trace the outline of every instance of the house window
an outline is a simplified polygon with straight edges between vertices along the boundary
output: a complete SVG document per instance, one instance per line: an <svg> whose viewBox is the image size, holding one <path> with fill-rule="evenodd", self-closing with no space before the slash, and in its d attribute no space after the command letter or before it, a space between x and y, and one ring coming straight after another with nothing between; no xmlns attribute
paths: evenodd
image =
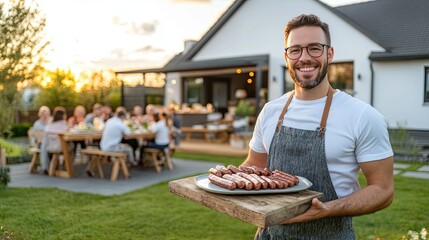
<svg viewBox="0 0 429 240"><path fill-rule="evenodd" d="M190 105L194 104L195 103L203 103L205 102L204 93L204 79L202 78L186 78L184 82L184 101Z"/></svg>
<svg viewBox="0 0 429 240"><path fill-rule="evenodd" d="M353 74L354 69L353 66L353 62L345 62L343 63L330 63L328 70L328 75L329 81L333 88L341 90L351 94L353 94L354 89L353 88ZM284 69L284 87L285 93L294 89L294 81L290 76L286 67Z"/></svg>
<svg viewBox="0 0 429 240"><path fill-rule="evenodd" d="M425 103L429 103L429 67L425 67L425 80L424 101Z"/></svg>
<svg viewBox="0 0 429 240"><path fill-rule="evenodd" d="M294 82L289 73L287 67L284 67L284 72L283 81L284 79L283 92L285 93L294 90Z"/></svg>
<svg viewBox="0 0 429 240"><path fill-rule="evenodd" d="M328 75L329 81L331 85L334 89L338 89L353 95L354 90L353 87L353 75L354 73L353 62L346 62L342 63L331 63L328 69Z"/></svg>

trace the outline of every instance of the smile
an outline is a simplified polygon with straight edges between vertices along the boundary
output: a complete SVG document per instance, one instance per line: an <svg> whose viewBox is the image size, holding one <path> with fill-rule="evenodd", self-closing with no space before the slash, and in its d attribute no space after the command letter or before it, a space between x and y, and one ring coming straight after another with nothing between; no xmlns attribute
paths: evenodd
<svg viewBox="0 0 429 240"><path fill-rule="evenodd" d="M303 72L308 72L312 71L316 69L316 67L302 67L297 69L300 71Z"/></svg>

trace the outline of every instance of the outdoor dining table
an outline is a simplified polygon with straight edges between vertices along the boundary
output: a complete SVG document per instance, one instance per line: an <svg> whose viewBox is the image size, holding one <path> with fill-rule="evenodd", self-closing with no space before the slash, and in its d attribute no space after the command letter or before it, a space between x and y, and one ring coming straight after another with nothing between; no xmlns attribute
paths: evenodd
<svg viewBox="0 0 429 240"><path fill-rule="evenodd" d="M67 178L71 178L76 177L76 175L73 169L73 161L69 148L68 143L74 141L87 141L100 140L102 136L102 131L94 130L88 131L70 131L59 133L60 140L63 154L64 158L64 162L65 170L55 170L55 176ZM130 135L125 137L125 139L133 139L146 140L154 138L154 134L146 131L133 131Z"/></svg>

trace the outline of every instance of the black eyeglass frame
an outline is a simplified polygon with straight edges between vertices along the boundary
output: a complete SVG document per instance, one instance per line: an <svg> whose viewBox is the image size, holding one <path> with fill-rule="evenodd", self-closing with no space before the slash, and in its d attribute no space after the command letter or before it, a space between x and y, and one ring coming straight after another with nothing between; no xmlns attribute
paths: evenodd
<svg viewBox="0 0 429 240"><path fill-rule="evenodd" d="M316 58L322 56L324 52L324 48L326 47L330 48L331 46L327 44L324 44L316 42L315 43L311 43L309 44L305 47L299 47L300 49L300 53L298 57L294 58L291 58L288 53L288 49L293 48L299 48L297 47L299 46L292 46L284 49L285 52L287 57L291 60L295 60L299 59L302 55L303 51L303 48L305 48L309 56ZM314 56L308 51L308 47L312 45L321 45L322 47L322 51L320 55L318 56Z"/></svg>

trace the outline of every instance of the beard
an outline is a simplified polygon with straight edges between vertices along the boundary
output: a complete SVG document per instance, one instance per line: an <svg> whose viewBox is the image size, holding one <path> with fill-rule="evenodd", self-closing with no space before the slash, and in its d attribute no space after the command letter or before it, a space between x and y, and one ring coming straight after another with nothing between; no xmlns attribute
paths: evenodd
<svg viewBox="0 0 429 240"><path fill-rule="evenodd" d="M303 77L303 78L298 77L296 73L297 70L290 68L288 68L288 71L295 84L296 84L302 88L307 89L312 89L317 86L322 82L326 75L328 70L328 65L326 64L324 64L317 74L316 78L312 79Z"/></svg>

